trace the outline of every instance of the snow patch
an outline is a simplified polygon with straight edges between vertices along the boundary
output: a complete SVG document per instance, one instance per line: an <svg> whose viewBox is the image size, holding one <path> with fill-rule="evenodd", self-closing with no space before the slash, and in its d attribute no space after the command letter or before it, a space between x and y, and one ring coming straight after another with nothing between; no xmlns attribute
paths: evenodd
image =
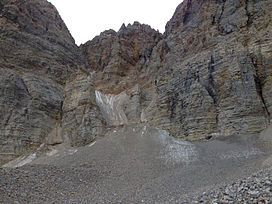
<svg viewBox="0 0 272 204"><path fill-rule="evenodd" d="M37 156L36 153L34 153L28 156L22 156L13 160L10 162L2 166L4 167L15 168L20 167L32 162Z"/></svg>
<svg viewBox="0 0 272 204"><path fill-rule="evenodd" d="M75 154L78 150L76 149L69 149L68 152L69 155L71 155Z"/></svg>
<svg viewBox="0 0 272 204"><path fill-rule="evenodd" d="M123 125L128 123L127 117L126 116L123 110L122 106L124 102L125 101L129 99L128 95L124 92L121 93L117 95L111 94L104 94L99 91L95 90L96 97L96 101L101 110L103 117L109 125L114 126Z"/></svg>
<svg viewBox="0 0 272 204"><path fill-rule="evenodd" d="M239 150L226 152L224 154L220 154L219 157L221 159L236 159L243 158L247 159L253 156L260 155L262 153L259 149L255 148L252 148L252 149L241 151L237 151Z"/></svg>
<svg viewBox="0 0 272 204"><path fill-rule="evenodd" d="M89 143L89 147L92 147L96 142L96 141L90 144Z"/></svg>
<svg viewBox="0 0 272 204"><path fill-rule="evenodd" d="M170 136L168 132L163 130L158 130L158 134L157 136L160 141L163 145L164 147L162 151L161 149L161 158L164 159L166 164L183 163L187 164L193 162L197 159L197 151L195 145L189 142Z"/></svg>

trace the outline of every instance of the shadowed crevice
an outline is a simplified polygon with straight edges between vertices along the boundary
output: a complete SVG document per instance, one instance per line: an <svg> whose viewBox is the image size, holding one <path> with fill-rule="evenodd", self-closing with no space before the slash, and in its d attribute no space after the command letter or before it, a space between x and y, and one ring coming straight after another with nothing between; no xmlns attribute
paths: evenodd
<svg viewBox="0 0 272 204"><path fill-rule="evenodd" d="M215 64L214 66L215 62L213 57L211 54L211 59L208 65L208 69L209 73L207 82L205 86L205 88L213 100L215 106L219 105L218 104L218 95L216 86L213 74L215 71Z"/></svg>
<svg viewBox="0 0 272 204"><path fill-rule="evenodd" d="M263 83L259 75L258 71L258 67L257 62L254 61L253 57L251 57L252 65L254 66L255 70L254 80L256 88L256 90L262 102L264 110L268 117L270 118L270 112L268 110L263 94Z"/></svg>
<svg viewBox="0 0 272 204"><path fill-rule="evenodd" d="M253 22L253 20L251 15L249 11L249 0L245 0L245 5L246 3L245 7L247 18L247 24L246 24L248 28Z"/></svg>

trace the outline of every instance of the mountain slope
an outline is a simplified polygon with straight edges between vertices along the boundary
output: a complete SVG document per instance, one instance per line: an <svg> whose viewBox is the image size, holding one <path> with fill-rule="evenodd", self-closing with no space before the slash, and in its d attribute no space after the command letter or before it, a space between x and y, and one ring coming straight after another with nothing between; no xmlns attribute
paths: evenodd
<svg viewBox="0 0 272 204"><path fill-rule="evenodd" d="M124 91L131 96L131 100L123 104L124 112L131 112L127 108L132 104L140 109L141 121L168 130L177 137L184 137L190 140L195 140L212 136L246 133L256 133L266 128L270 121L272 84L271 83L271 45L272 39L271 26L271 1L243 1L185 0L177 8L171 20L167 23L165 32L160 41L156 40L151 48L141 47L145 52L150 53L140 66L131 63L121 70L123 58L117 58L118 54L101 57L98 64L105 65L106 69L98 69L94 63L89 63L91 70L95 72L94 84L101 92L118 94ZM97 50L109 47L112 41L106 41L103 34L83 46L85 50L91 50L94 46ZM137 52L135 46L129 49L121 46L122 56L131 56L131 50ZM139 27L131 26L129 31L143 41L138 32L144 33ZM83 55L90 62L99 54L85 51ZM132 99L131 88L138 85L137 97ZM122 85L127 88L118 89L113 88ZM131 121L137 122L138 118L132 118ZM145 40L151 41L146 36ZM117 74L118 80L114 79ZM132 74L130 70L135 70Z"/></svg>
<svg viewBox="0 0 272 204"><path fill-rule="evenodd" d="M0 3L0 104L0 164L10 160L37 148L43 143L53 144L63 142L62 123L62 118L63 114L67 115L67 108L63 112L63 106L67 107L63 100L71 94L64 89L67 80L73 81L75 73L82 74L79 69L84 67L84 60L81 59L80 52L62 19L53 5L44 0L1 0Z"/></svg>
<svg viewBox="0 0 272 204"><path fill-rule="evenodd" d="M230 0L185 0L178 6L163 35L148 26L136 22L132 25L122 26L118 32L109 30L78 48L64 23L55 8L45 0L16 1L0 0L0 7L0 73L0 120L0 162L3 163L21 155L36 149L43 144L53 145L66 142L73 146L81 146L89 143L99 136L103 136L110 125L106 123L96 102L95 89L106 99L119 99L125 96L121 101L105 101L100 104L118 104L118 109L124 116L126 123L145 123L168 131L174 136L194 140L219 136L257 133L269 126L272 101L272 63L271 2L266 0L257 1L249 0L234 1ZM112 122L116 125L122 124Z"/></svg>

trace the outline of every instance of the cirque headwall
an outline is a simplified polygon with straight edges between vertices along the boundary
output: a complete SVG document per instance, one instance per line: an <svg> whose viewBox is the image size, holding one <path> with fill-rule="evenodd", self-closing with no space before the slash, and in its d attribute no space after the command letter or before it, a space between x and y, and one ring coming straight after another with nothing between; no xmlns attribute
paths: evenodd
<svg viewBox="0 0 272 204"><path fill-rule="evenodd" d="M78 48L54 6L44 0L0 0L0 7L0 125L0 164L38 147L42 144L56 144L68 139L73 146L85 145L103 133L108 125L96 101L95 90L113 100L118 100L118 106L126 118L126 123L136 123L145 122L157 127L168 130L172 135L190 140L196 140L216 135L247 134L260 132L268 126L272 109L272 5L270 0L238 0L184 0L177 8L172 18L167 24L165 33L161 34L150 27L137 22L127 26L123 25L118 32L112 30L106 31Z"/></svg>

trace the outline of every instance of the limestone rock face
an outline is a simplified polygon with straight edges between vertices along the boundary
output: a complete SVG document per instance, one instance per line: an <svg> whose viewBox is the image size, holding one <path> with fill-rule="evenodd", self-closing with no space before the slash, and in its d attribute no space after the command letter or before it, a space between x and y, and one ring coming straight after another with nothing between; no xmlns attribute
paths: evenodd
<svg viewBox="0 0 272 204"><path fill-rule="evenodd" d="M60 134L62 115L62 109L64 98L64 86L69 75L77 69L81 62L79 51L73 39L54 6L44 0L1 0L0 3L0 164L5 162L33 149L37 148L41 144L47 141L51 144L63 142Z"/></svg>
<svg viewBox="0 0 272 204"><path fill-rule="evenodd" d="M80 47L82 53L85 58L93 77L93 83L95 88L101 99L98 103L101 107L103 114L108 126L115 126L130 123L137 123L143 121L141 120L147 121L143 112L149 107L148 111L149 115L154 109L150 110L150 102L152 101L155 90L151 85L150 80L151 80L150 73L147 73L146 65L149 60L154 48L162 39L162 35L149 26L135 22L133 23L135 24L127 26L123 25L118 32L112 30L106 31Z"/></svg>
<svg viewBox="0 0 272 204"><path fill-rule="evenodd" d="M227 0L223 1L203 0L199 1L193 0L186 0L178 6L174 15L167 25L164 42L167 46L167 54L162 58L158 55L159 51L154 50L149 63L150 70L154 69L154 65L159 69L156 79L156 86L159 110L155 112L154 119L151 123L168 129L175 135L179 137L187 137L190 141L212 135L222 135L259 132L266 127L270 119L271 107L271 94L272 88L271 84L272 56L272 26L271 22L272 6L270 1L257 1L245 0L237 1Z"/></svg>
<svg viewBox="0 0 272 204"><path fill-rule="evenodd" d="M211 0L184 0L177 8L171 20L167 23L165 32L163 36L138 23L127 27L123 26L117 33L113 31L107 31L81 47L82 52L94 73L94 86L103 93L119 94L124 91L128 92L138 83L138 92L123 104L123 109L129 121L136 122L147 122L154 126L169 130L174 136L195 140L211 136L259 132L269 125L271 109L271 93L272 89L271 72L272 31L271 26L271 2L265 1L242 0L238 1L226 0L219 1ZM136 116L135 111L141 114Z"/></svg>
<svg viewBox="0 0 272 204"><path fill-rule="evenodd" d="M172 135L190 140L196 140L213 136L261 132L271 121L272 101L272 3L267 0L185 0L178 6L163 35L148 26L136 22L132 25L122 26L118 32L112 30L106 31L78 48L64 23L55 8L45 0L0 0L0 164L39 147L43 143L53 145L69 141L72 146L86 145L104 133L107 127L142 122L170 131Z"/></svg>
<svg viewBox="0 0 272 204"><path fill-rule="evenodd" d="M1 41L0 46L1 65L14 70L17 68L18 71L33 72L45 75L60 84L65 84L65 82L70 73L74 70L80 56L78 52L75 43L66 26L62 20L54 6L45 0L2 0L0 7L0 15Z"/></svg>
<svg viewBox="0 0 272 204"><path fill-rule="evenodd" d="M149 26L136 22L132 25L127 26L123 25L118 32L111 30L101 33L101 35L96 37L92 40L81 46L81 50L89 66L90 70L94 72L94 85L96 89L108 94L118 94L123 91L134 87L139 77L139 74L142 70L146 62L149 58L155 45L162 39L162 35Z"/></svg>
<svg viewBox="0 0 272 204"><path fill-rule="evenodd" d="M63 104L62 129L63 139L68 138L72 146L82 146L87 144L93 141L97 137L102 135L105 131L105 122L100 111L100 108L97 106L96 101L95 90L92 83L92 77L86 71L79 69L77 72L73 73L69 79L68 79L64 90L65 94L65 99Z"/></svg>

